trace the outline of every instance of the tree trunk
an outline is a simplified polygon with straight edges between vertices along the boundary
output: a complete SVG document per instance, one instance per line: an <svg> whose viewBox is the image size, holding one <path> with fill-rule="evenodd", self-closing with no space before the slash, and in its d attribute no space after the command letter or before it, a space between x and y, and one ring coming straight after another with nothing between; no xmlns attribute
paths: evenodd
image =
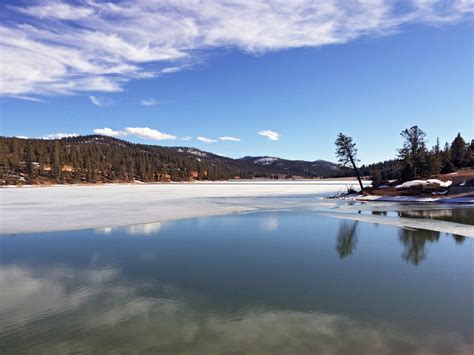
<svg viewBox="0 0 474 355"><path fill-rule="evenodd" d="M362 192L364 189L364 187L361 180L360 174L356 165L354 161L352 156L350 156L350 159L358 180L361 190Z"/></svg>

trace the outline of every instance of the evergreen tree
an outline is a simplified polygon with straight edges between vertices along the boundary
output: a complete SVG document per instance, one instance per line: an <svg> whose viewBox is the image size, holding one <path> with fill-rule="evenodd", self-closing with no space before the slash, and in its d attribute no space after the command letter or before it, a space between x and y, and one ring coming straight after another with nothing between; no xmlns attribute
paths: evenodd
<svg viewBox="0 0 474 355"><path fill-rule="evenodd" d="M432 148L431 152L427 155L427 160L429 175L435 175L440 173L443 166L443 162L440 145L439 138L437 138L436 145Z"/></svg>
<svg viewBox="0 0 474 355"><path fill-rule="evenodd" d="M464 140L461 136L459 132L458 134L454 140L451 145L451 157L453 165L459 168L463 166L464 161L466 152L466 144Z"/></svg>
<svg viewBox="0 0 474 355"><path fill-rule="evenodd" d="M62 169L60 157L60 149L59 142L55 140L54 145L52 159L51 158L52 164L51 170L52 176L52 178L58 182L61 180Z"/></svg>
<svg viewBox="0 0 474 355"><path fill-rule="evenodd" d="M417 126L414 126L401 132L401 136L404 138L403 147L399 151L399 156L405 163L404 172L408 169L409 165L413 171L414 178L420 174L424 174L427 172L426 165L426 146L425 141L426 133Z"/></svg>
<svg viewBox="0 0 474 355"><path fill-rule="evenodd" d="M357 166L358 159L357 158L357 151L356 144L353 142L352 137L347 136L340 132L335 142L336 146L336 155L338 158L339 162L342 166L346 166L350 165L353 168L359 183L361 190L364 190L360 175L359 170Z"/></svg>

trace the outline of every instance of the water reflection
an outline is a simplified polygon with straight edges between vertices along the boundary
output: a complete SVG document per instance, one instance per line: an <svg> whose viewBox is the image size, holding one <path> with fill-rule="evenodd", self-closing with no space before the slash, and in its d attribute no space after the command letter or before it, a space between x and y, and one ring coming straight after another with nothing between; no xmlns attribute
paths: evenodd
<svg viewBox="0 0 474 355"><path fill-rule="evenodd" d="M273 215L272 215L263 219L261 225L262 230L266 231L267 232L272 232L277 230L279 225L279 222L277 216Z"/></svg>
<svg viewBox="0 0 474 355"><path fill-rule="evenodd" d="M415 218L422 218L435 220L439 220L463 224L470 225L474 225L474 209L470 208L456 208L452 209L428 209L424 210L410 209L402 211L398 211L398 217Z"/></svg>
<svg viewBox="0 0 474 355"><path fill-rule="evenodd" d="M453 235L453 237L456 243L459 244L463 244L466 239L466 237L464 236L457 235Z"/></svg>
<svg viewBox="0 0 474 355"><path fill-rule="evenodd" d="M453 247L452 240L415 231L405 232L387 226L323 217L308 211L290 211L226 216L178 221L165 227L161 224L106 229L107 237L88 231L26 235L1 239L0 258L0 353L189 353L299 353L471 353L473 349L472 323L471 262L472 239ZM400 241L411 264L423 261L428 267L415 270L400 258ZM425 246L438 241L438 252L426 257ZM156 238L135 238L139 235L160 236ZM268 238L268 232L274 233L279 238Z"/></svg>
<svg viewBox="0 0 474 355"><path fill-rule="evenodd" d="M336 249L338 254L341 259L351 255L356 248L357 242L357 231L358 221L351 221L341 220L339 226Z"/></svg>
<svg viewBox="0 0 474 355"><path fill-rule="evenodd" d="M198 306L197 295L172 287L148 282L128 284L118 270L72 270L66 267L32 270L13 266L0 268L0 282L14 283L11 291L0 293L0 314L4 323L0 329L2 348L8 349L8 353L89 353L109 351L121 353L200 353L204 354L235 353L273 354L278 353L370 354L415 352L420 349L427 353L440 353L440 349L449 349L455 353L470 353L473 345L453 333L436 333L428 336L404 331L389 323L381 324L360 320L344 315L317 311L305 312L288 309L272 309L262 306L235 312L207 312ZM23 304L22 308L14 307ZM28 342L21 341L26 337Z"/></svg>
<svg viewBox="0 0 474 355"><path fill-rule="evenodd" d="M170 224L171 222L155 222L149 223L132 225L125 227L108 227L98 228L94 229L95 233L107 235L111 234L115 231L124 231L130 235L145 236L149 235L156 234L165 226Z"/></svg>
<svg viewBox="0 0 474 355"><path fill-rule="evenodd" d="M406 261L414 265L418 265L421 261L425 259L427 254L426 249L427 243L435 243L439 241L440 232L424 230L399 229L399 238L401 242L404 247L404 251L401 257Z"/></svg>

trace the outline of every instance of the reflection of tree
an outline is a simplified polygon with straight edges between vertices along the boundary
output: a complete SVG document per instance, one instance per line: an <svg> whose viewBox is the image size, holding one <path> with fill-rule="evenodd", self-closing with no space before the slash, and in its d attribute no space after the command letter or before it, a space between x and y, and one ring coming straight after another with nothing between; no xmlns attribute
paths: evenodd
<svg viewBox="0 0 474 355"><path fill-rule="evenodd" d="M425 230L399 229L399 237L401 242L404 246L404 251L401 257L408 262L417 265L423 260L425 259L426 255L425 247L427 242L433 243L438 241L440 233L435 231Z"/></svg>
<svg viewBox="0 0 474 355"><path fill-rule="evenodd" d="M464 236L453 234L453 237L456 243L457 244L461 244L465 241L466 237Z"/></svg>
<svg viewBox="0 0 474 355"><path fill-rule="evenodd" d="M346 257L352 254L356 247L357 241L357 229L358 221L350 221L342 220L339 225L337 240L337 244L336 249L341 259Z"/></svg>

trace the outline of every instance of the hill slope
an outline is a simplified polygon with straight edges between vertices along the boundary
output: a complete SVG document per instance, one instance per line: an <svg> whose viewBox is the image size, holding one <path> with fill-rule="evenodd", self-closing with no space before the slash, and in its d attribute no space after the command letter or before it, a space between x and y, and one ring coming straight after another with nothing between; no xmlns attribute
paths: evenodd
<svg viewBox="0 0 474 355"><path fill-rule="evenodd" d="M167 147L152 145L136 144L114 138L97 135L89 135L55 140L27 139L0 137L0 184L36 183L123 182L137 180L148 182L163 181L213 180L296 177L305 178L346 176L347 171L330 162L319 160L313 162L288 160L270 157L247 157L236 159L221 156L190 147Z"/></svg>

